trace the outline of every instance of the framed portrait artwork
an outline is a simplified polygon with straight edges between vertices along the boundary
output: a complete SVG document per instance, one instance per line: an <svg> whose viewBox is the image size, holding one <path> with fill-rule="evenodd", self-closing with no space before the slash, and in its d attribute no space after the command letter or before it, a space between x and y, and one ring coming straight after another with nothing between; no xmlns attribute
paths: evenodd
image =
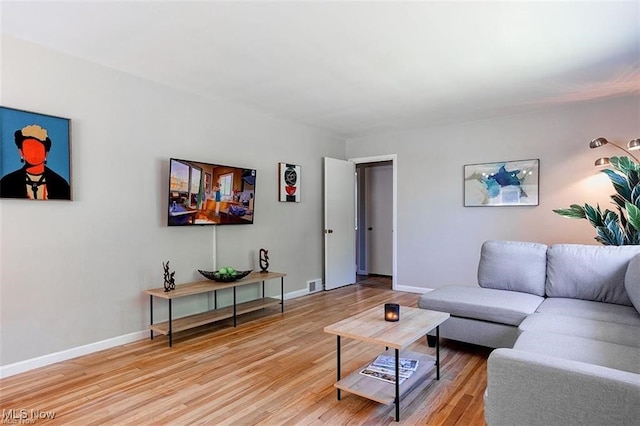
<svg viewBox="0 0 640 426"><path fill-rule="evenodd" d="M279 201L284 202L300 202L301 190L300 180L301 178L301 167L297 165L285 163L279 163Z"/></svg>
<svg viewBox="0 0 640 426"><path fill-rule="evenodd" d="M464 166L464 206L531 206L538 205L539 165L539 159L473 164Z"/></svg>
<svg viewBox="0 0 640 426"><path fill-rule="evenodd" d="M6 198L36 200L71 200L71 158L70 135L70 119L4 107L0 107L0 198Z"/></svg>

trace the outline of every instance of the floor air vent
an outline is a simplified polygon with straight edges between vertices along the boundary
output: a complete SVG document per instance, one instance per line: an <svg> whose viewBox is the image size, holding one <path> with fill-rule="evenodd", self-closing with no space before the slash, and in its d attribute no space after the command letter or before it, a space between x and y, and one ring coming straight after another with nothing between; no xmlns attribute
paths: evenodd
<svg viewBox="0 0 640 426"><path fill-rule="evenodd" d="M313 280L307 281L308 287L308 292L310 293L314 293L323 290L323 288L322 279L318 278Z"/></svg>

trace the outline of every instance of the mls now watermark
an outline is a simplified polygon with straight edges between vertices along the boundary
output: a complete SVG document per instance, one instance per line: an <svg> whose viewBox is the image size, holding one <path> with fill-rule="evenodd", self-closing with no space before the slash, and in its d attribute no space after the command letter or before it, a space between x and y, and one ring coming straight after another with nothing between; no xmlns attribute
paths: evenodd
<svg viewBox="0 0 640 426"><path fill-rule="evenodd" d="M55 418L57 412L51 411L44 411L36 409L2 409L2 417L1 424L34 424L40 420L51 420Z"/></svg>

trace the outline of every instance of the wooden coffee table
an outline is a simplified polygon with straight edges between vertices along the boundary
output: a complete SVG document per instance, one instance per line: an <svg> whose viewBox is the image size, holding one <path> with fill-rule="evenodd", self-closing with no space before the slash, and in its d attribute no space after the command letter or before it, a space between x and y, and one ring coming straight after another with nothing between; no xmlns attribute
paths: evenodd
<svg viewBox="0 0 640 426"><path fill-rule="evenodd" d="M424 382L425 377L435 369L437 381L440 377L439 336L439 325L449 318L449 313L400 306L400 320L396 322L389 322L384 320L384 304L358 314L325 327L323 331L337 336L337 381L334 385L337 389L337 400L341 399L341 389L387 405L395 403L395 417L398 422L400 418L399 404L401 395L409 392L417 385ZM369 363L364 365L345 378L341 378L341 336L385 346L387 355L395 355L395 384L359 374ZM404 350L408 346L434 329L436 330L436 356ZM417 359L419 363L417 370L401 384L399 380L399 362L401 349L403 358Z"/></svg>

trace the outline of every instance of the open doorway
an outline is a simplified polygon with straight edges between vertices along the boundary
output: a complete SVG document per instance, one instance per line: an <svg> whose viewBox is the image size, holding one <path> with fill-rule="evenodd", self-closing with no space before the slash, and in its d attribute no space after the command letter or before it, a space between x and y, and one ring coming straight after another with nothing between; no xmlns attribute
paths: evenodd
<svg viewBox="0 0 640 426"><path fill-rule="evenodd" d="M356 248L357 282L390 288L395 288L396 242L395 234L396 212L396 185L395 154L386 156L351 159L356 165Z"/></svg>

